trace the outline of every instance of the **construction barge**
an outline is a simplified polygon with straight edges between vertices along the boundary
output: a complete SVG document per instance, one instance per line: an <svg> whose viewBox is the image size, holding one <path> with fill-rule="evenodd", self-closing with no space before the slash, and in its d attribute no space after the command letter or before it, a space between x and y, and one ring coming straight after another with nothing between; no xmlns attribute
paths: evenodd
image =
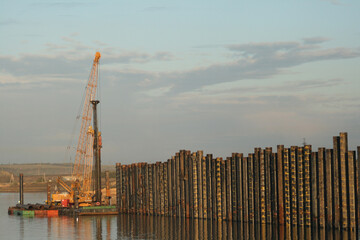
<svg viewBox="0 0 360 240"><path fill-rule="evenodd" d="M8 212L9 215L12 215L28 217L47 217L70 216L78 216L101 215L114 215L119 214L115 206L94 206L74 208L70 207L52 207L48 205L41 204L40 206L37 204L33 204L21 205L19 204L14 207L9 207Z"/></svg>
<svg viewBox="0 0 360 240"><path fill-rule="evenodd" d="M20 200L18 205L8 208L8 215L35 216L59 216L64 215L68 216L87 215L108 215L117 214L116 206L110 204L110 195L109 172L106 172L106 196L102 198L101 183L101 150L102 146L101 133L98 128L97 110L97 106L101 101L95 100L98 83L99 61L101 57L100 53L96 52L84 97L84 104L82 110L81 127L76 152L75 161L70 183L66 183L64 179L59 176L56 182L56 191L51 191L51 182L48 183L47 197L46 204L24 204L23 190L23 174L20 174Z"/></svg>

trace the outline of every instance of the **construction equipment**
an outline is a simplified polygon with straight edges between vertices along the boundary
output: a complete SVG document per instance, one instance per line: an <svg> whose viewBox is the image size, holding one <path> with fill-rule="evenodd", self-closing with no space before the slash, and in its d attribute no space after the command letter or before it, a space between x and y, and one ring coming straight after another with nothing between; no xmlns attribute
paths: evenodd
<svg viewBox="0 0 360 240"><path fill-rule="evenodd" d="M99 205L101 202L101 192L95 196L92 190L93 176L92 172L94 162L96 165L95 175L97 176L96 185L101 188L101 177L100 172L101 174L100 161L96 159L100 157L100 150L102 146L100 132L98 133L96 119L94 119L94 130L91 124L93 109L90 104L95 101L94 100L96 93L98 81L98 70L99 60L101 56L99 52L96 52L86 90L83 109L82 107L82 117L80 131L71 181L70 187L61 177L58 177L57 182L67 193L58 193L52 194L52 201L55 205L59 204L63 200L69 199L70 204L78 203L81 206L88 206L95 202Z"/></svg>

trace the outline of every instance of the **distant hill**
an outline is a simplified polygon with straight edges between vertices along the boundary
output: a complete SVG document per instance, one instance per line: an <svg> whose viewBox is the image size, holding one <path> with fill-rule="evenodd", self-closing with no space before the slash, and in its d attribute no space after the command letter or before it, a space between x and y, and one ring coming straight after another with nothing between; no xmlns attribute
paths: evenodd
<svg viewBox="0 0 360 240"><path fill-rule="evenodd" d="M26 176L49 175L70 175L73 168L73 164L71 163L56 164L52 163L33 163L29 164L0 164L0 171L4 171L15 175L16 177L19 173L23 173L25 177ZM115 165L101 165L102 171L115 171Z"/></svg>

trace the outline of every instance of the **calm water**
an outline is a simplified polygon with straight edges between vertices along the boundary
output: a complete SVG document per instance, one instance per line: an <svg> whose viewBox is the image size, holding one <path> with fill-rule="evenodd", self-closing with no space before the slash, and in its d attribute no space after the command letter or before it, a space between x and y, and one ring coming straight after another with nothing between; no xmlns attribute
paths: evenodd
<svg viewBox="0 0 360 240"><path fill-rule="evenodd" d="M318 231L306 229L292 229L287 231L283 228L279 228L275 226L263 225L265 226L223 222L222 223L206 220L184 220L175 218L161 217L153 217L134 215L84 217L75 218L71 217L32 217L10 216L7 213L8 206L15 205L18 200L18 194L12 193L0 193L0 239L111 239L220 239L329 239L356 239L356 234L353 232L327 231L323 230ZM24 196L25 202L38 203L42 203L46 197L46 193L29 193Z"/></svg>

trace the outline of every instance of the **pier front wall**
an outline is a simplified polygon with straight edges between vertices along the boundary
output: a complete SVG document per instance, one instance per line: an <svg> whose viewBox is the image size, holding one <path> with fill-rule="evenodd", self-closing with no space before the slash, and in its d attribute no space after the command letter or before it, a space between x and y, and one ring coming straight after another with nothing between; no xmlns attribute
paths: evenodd
<svg viewBox="0 0 360 240"><path fill-rule="evenodd" d="M325 228L325 227L355 230L360 226L360 180L360 161L359 157L360 147L353 151L348 150L347 133L341 133L333 138L333 149L327 149L320 147L316 153L311 145L285 147L281 145L277 145L277 152L273 152L271 148L255 148L254 152L247 155L240 153L233 153L227 158L214 158L212 154L204 155L202 151L192 152L185 150L181 150L165 162L124 164L116 163L116 178L117 208L119 213L125 213L168 216L183 218L195 218L256 223L285 225L289 227L303 226Z"/></svg>

